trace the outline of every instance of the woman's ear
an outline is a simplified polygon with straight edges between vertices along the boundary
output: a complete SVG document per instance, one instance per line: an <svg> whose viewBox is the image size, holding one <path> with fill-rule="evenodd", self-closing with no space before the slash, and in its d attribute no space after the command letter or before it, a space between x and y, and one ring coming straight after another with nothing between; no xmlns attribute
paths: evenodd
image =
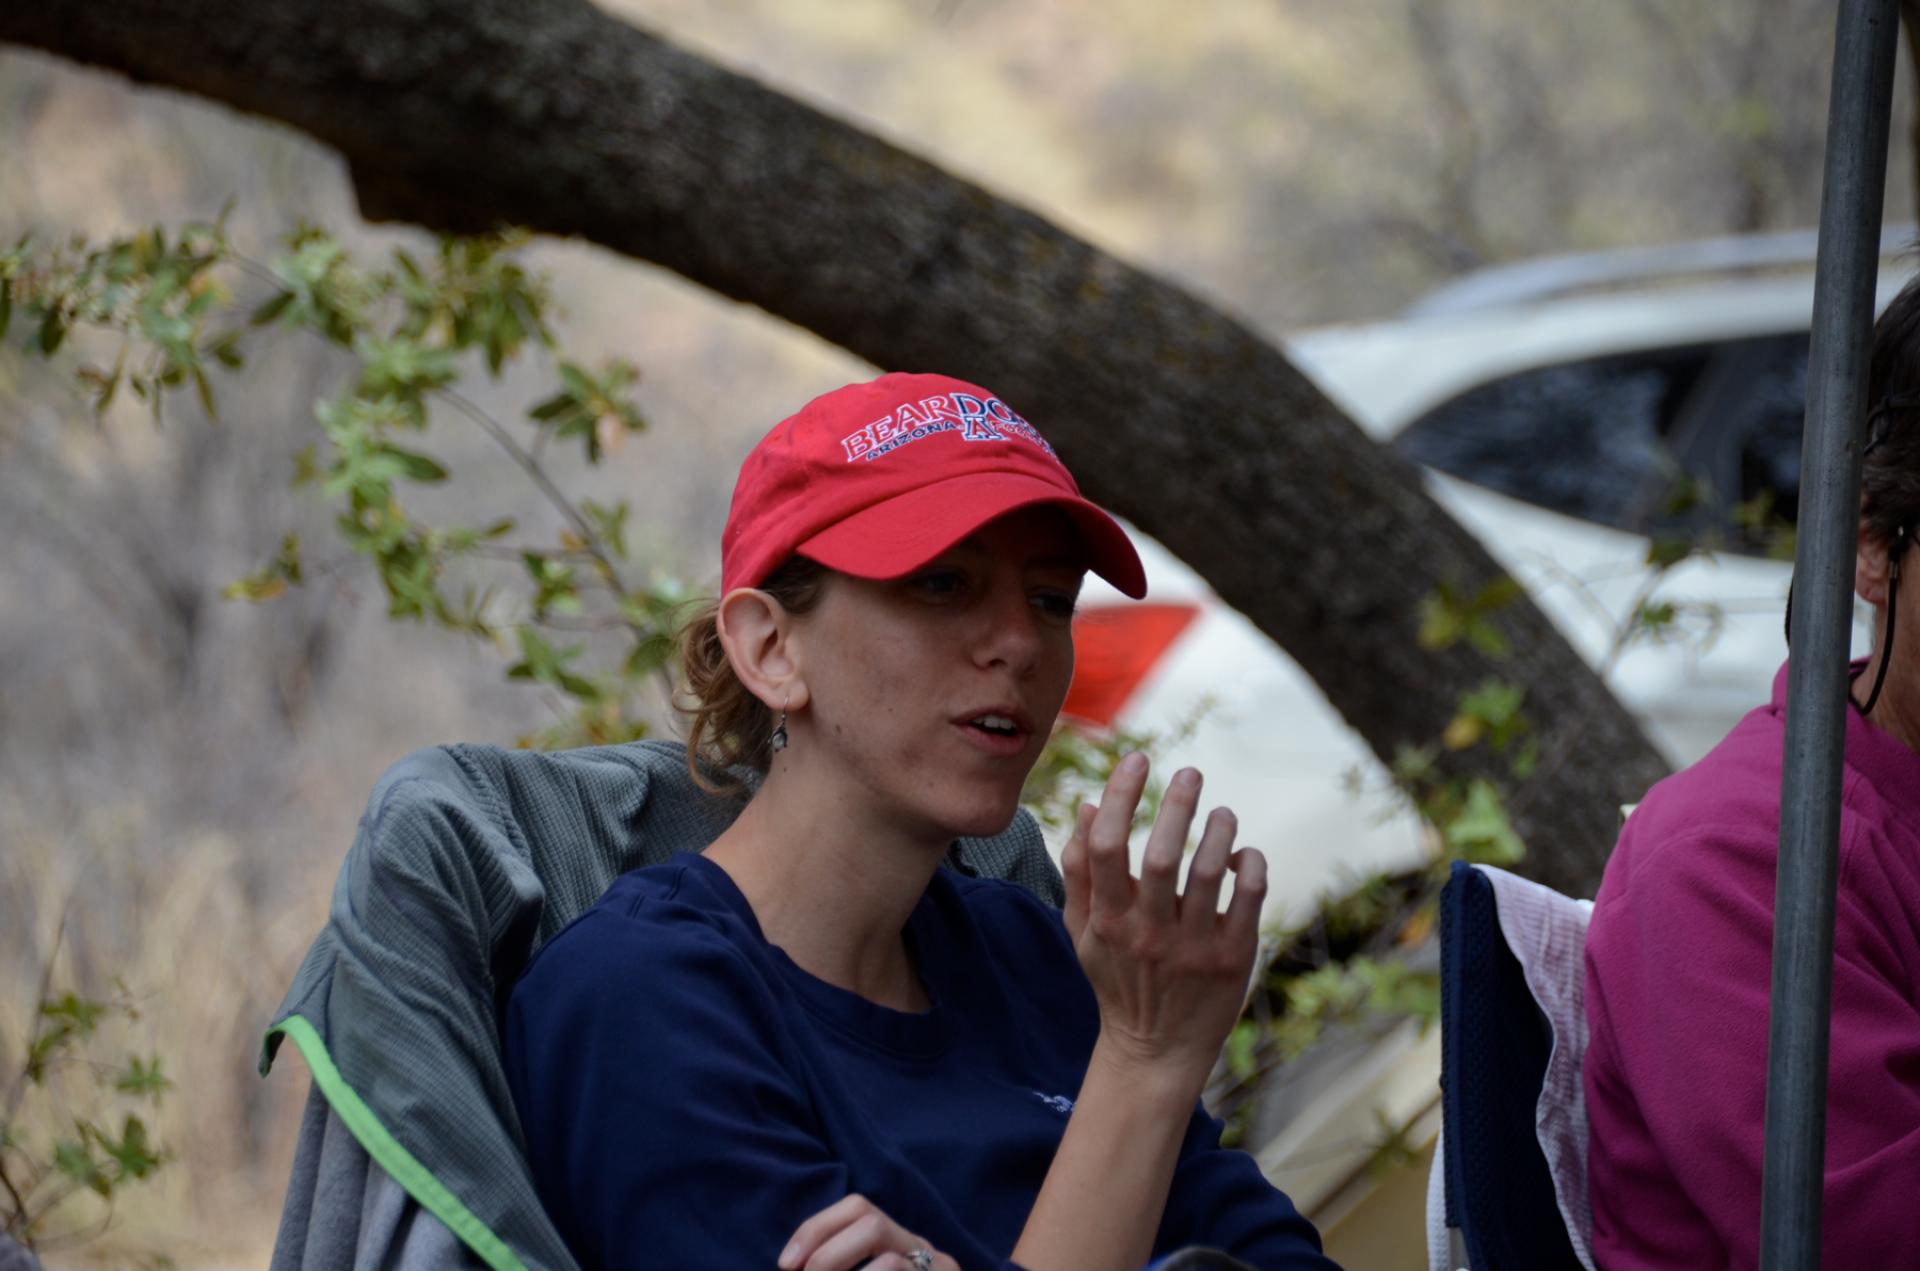
<svg viewBox="0 0 1920 1271"><path fill-rule="evenodd" d="M798 648L794 639L794 616L767 592L743 587L724 596L716 616L718 634L732 668L745 688L773 711L792 710L806 705L807 691Z"/></svg>
<svg viewBox="0 0 1920 1271"><path fill-rule="evenodd" d="M1860 523L1857 541L1855 590L1860 599L1873 606L1882 606L1887 603L1889 572L1888 544L1874 532L1864 517Z"/></svg>

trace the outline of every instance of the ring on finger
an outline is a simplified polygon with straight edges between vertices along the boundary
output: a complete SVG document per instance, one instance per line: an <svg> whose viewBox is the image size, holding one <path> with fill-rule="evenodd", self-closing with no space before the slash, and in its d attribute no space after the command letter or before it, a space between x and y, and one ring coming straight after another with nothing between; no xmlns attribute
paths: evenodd
<svg viewBox="0 0 1920 1271"><path fill-rule="evenodd" d="M907 1251L904 1255L913 1271L933 1271L934 1263L934 1256L932 1252L923 1246Z"/></svg>

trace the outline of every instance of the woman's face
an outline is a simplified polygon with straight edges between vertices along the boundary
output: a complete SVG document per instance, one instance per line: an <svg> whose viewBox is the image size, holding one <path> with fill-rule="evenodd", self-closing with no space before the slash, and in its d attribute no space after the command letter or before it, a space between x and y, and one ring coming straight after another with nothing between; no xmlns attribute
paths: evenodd
<svg viewBox="0 0 1920 1271"><path fill-rule="evenodd" d="M946 837L995 835L1010 823L1026 776L1039 755L1064 700L1073 670L1071 616L1084 572L1084 550L1065 513L1040 506L997 519L906 578L883 582L834 575L818 605L797 624L794 634L808 688L806 732L793 743L816 749L807 761L832 764L847 776L837 787L857 789L877 813L898 818L908 834Z"/></svg>
<svg viewBox="0 0 1920 1271"><path fill-rule="evenodd" d="M1873 716L1875 722L1904 741L1911 749L1920 750L1920 545L1906 544L1901 553L1897 598L1891 595L1893 584L1888 545L1862 530L1856 565L1856 593L1880 611L1876 619L1875 655L1888 661L1883 691ZM1886 647L1886 612L1891 599L1897 616L1891 647ZM1873 682L1876 668L1871 667L1855 686L1856 697L1864 696Z"/></svg>

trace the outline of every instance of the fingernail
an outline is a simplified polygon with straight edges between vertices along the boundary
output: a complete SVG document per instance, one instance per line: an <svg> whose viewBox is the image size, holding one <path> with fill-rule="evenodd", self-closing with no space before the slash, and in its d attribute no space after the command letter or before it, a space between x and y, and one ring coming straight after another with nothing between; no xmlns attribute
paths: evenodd
<svg viewBox="0 0 1920 1271"><path fill-rule="evenodd" d="M789 1244L780 1254L777 1260L779 1266L785 1271L795 1264L797 1250L795 1244Z"/></svg>
<svg viewBox="0 0 1920 1271"><path fill-rule="evenodd" d="M1200 773L1194 768L1185 768L1176 774L1175 781L1183 791L1192 791L1200 785Z"/></svg>
<svg viewBox="0 0 1920 1271"><path fill-rule="evenodd" d="M1144 753L1135 750L1126 755L1122 761L1122 766L1127 768L1129 775L1142 771L1147 767L1147 759Z"/></svg>

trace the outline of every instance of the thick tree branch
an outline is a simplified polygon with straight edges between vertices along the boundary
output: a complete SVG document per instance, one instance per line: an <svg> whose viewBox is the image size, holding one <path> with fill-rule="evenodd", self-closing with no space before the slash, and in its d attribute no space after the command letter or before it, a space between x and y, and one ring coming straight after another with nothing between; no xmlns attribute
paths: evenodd
<svg viewBox="0 0 1920 1271"><path fill-rule="evenodd" d="M464 231L511 223L590 239L805 327L884 368L943 370L990 385L1043 427L1092 495L1167 544L1296 658L1379 755L1438 737L1464 690L1495 674L1525 685L1548 752L1568 744L1575 756L1520 821L1537 878L1578 893L1591 892L1614 836L1617 804L1637 799L1667 768L1625 711L1536 609L1524 602L1501 616L1516 653L1497 665L1465 646L1428 654L1416 645L1419 600L1444 581L1470 593L1499 572L1482 547L1429 499L1415 469L1362 435L1270 342L1189 294L1098 251L1032 213L888 144L575 0L68 0L0 6L0 36L285 121L335 146L348 158L366 215ZM1478 748L1443 761L1510 786L1501 763ZM959 67L939 92L980 91Z"/></svg>

